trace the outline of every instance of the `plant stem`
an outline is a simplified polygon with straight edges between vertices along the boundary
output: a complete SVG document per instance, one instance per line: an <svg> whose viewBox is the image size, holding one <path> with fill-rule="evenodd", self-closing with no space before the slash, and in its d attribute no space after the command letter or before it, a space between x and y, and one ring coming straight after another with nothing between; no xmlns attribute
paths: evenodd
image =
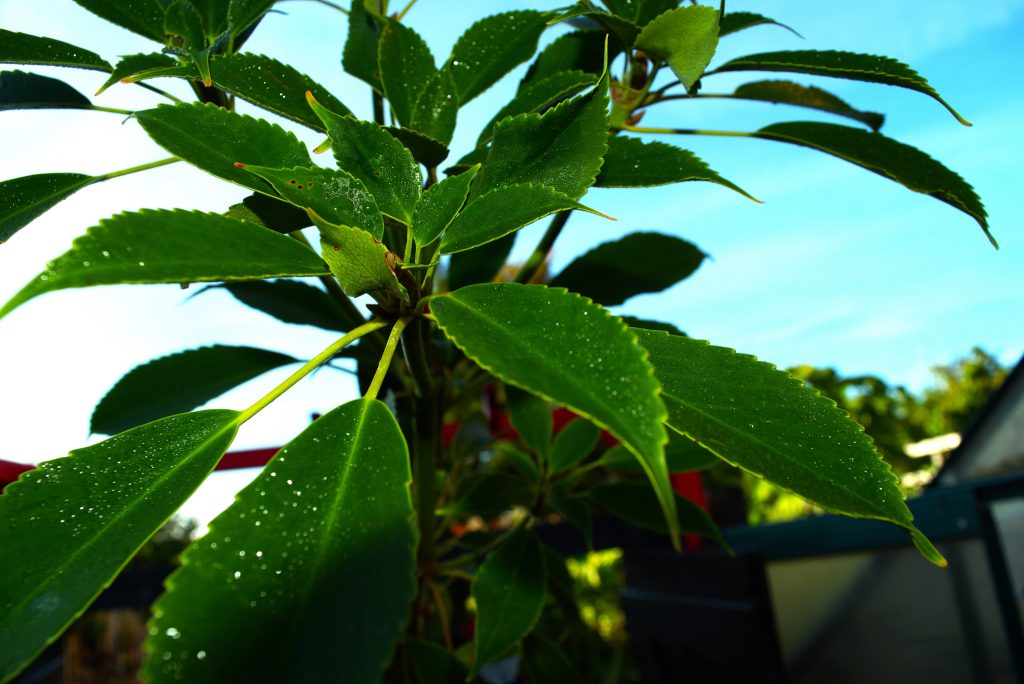
<svg viewBox="0 0 1024 684"><path fill-rule="evenodd" d="M176 103L182 103L182 100L171 94L148 83L132 81L132 82L139 86L157 94L167 98Z"/></svg>
<svg viewBox="0 0 1024 684"><path fill-rule="evenodd" d="M470 561L488 554L494 550L514 535L518 530L526 525L531 516L526 515L503 534L487 544L457 558L439 564L438 569L443 571L458 568Z"/></svg>
<svg viewBox="0 0 1024 684"><path fill-rule="evenodd" d="M405 15L415 4L418 0L409 0L405 7L400 11L396 17L396 20L400 21Z"/></svg>
<svg viewBox="0 0 1024 684"><path fill-rule="evenodd" d="M533 278L543 265L549 254L553 245L567 222L572 210L560 212L554 216L538 245L519 271L514 281L518 283L527 283Z"/></svg>
<svg viewBox="0 0 1024 684"><path fill-rule="evenodd" d="M637 126L624 125L620 129L638 133L665 134L700 135L732 137L756 137L754 134L740 131L729 131L705 129L660 128L636 127Z"/></svg>
<svg viewBox="0 0 1024 684"><path fill-rule="evenodd" d="M312 0L319 4L335 9L341 12L346 15L349 15L349 10L328 0Z"/></svg>
<svg viewBox="0 0 1024 684"><path fill-rule="evenodd" d="M105 112L129 116L133 115L135 112L131 110L127 110L115 108L105 107L97 105L91 105L86 109L93 111Z"/></svg>
<svg viewBox="0 0 1024 684"><path fill-rule="evenodd" d="M373 399L377 397L392 360L402 333L404 329L411 319L408 315L399 319L395 323L388 338L376 371L369 387L364 396Z"/></svg>
<svg viewBox="0 0 1024 684"><path fill-rule="evenodd" d="M241 413L238 419L238 424L244 423L307 375L321 365L329 360L339 351L349 344L367 334L387 326L389 322L379 319L375 319L351 331L330 345L301 367L285 380L258 401Z"/></svg>
<svg viewBox="0 0 1024 684"><path fill-rule="evenodd" d="M372 92L372 96L374 117L374 122L381 126L385 126L385 116L383 96L375 90Z"/></svg>
<svg viewBox="0 0 1024 684"><path fill-rule="evenodd" d="M137 166L101 175L94 178L93 182L99 182L122 176L163 166L180 161L179 157L171 157L166 159Z"/></svg>

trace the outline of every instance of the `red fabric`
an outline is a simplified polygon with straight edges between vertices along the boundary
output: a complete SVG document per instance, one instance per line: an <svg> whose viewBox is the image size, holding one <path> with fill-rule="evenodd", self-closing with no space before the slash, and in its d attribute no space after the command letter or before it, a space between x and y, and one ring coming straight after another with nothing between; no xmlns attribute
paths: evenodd
<svg viewBox="0 0 1024 684"><path fill-rule="evenodd" d="M35 468L34 465L25 464L12 462L4 460L0 460L0 490L16 480L22 473Z"/></svg>

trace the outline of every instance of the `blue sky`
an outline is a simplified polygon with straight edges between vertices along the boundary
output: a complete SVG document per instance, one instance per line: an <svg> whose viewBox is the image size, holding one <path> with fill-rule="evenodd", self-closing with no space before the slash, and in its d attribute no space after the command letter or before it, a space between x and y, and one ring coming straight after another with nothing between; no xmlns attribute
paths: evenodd
<svg viewBox="0 0 1024 684"><path fill-rule="evenodd" d="M930 380L928 369L982 345L1012 363L1024 352L1024 242L1020 228L1023 97L1019 75L1024 63L1024 0L979 5L943 0L923 4L903 2L820 3L807 0L736 2L729 9L756 11L794 26L804 40L776 27L761 27L724 39L713 64L741 54L780 49L847 49L896 57L914 67L975 126L963 128L937 103L920 94L889 87L796 76L794 80L827 88L857 106L888 114L883 133L919 147L965 177L981 194L1002 250L993 250L973 220L948 206L851 165L808 150L765 141L675 136L671 142L695 151L717 171L766 202L760 206L716 185L688 183L642 191L593 190L586 203L619 219L614 223L588 216L573 216L553 255L555 272L586 249L634 230L658 230L691 240L713 257L693 277L663 294L637 297L616 311L670 321L689 333L784 366L802 363L836 367L845 374L870 373L919 389ZM61 292L37 299L0 322L0 412L4 421L0 458L33 462L56 457L87 442L90 408L121 375L139 363L180 349L214 343L258 345L308 358L332 341L330 333L277 323L215 292L186 303L189 293L167 286L125 286ZM66 201L0 246L0 299L6 300L92 224L117 211L156 206L221 211L247 193L180 164L90 187ZM165 157L133 122L105 113L32 111L0 113L0 179L51 171L108 172ZM285 59L331 90L360 116L370 115L367 87L342 73L338 60L346 26L344 15L313 2L292 1L264 21L247 48ZM108 58L156 49L149 41L95 19L68 0L29 3L0 0L0 27L76 42ZM312 411L325 411L355 394L347 375L326 369L307 380L242 429L236 447L278 445L302 429ZM793 109L750 103L684 102L653 110L642 125L752 130L777 121L821 118ZM427 36L439 63L460 33L480 14L522 7L551 8L558 3L418 0L406 22ZM491 113L510 98L523 67L462 110L452 159L466 151ZM98 104L135 109L153 106L160 100L133 86L117 85L95 100ZM285 369L225 395L216 405L243 408L280 380ZM93 94L104 79L101 73L51 68L39 70ZM704 92L730 92L737 83L769 76L750 74L707 78ZM528 254L544 228L539 224L521 231L515 255ZM315 146L319 136L295 128L303 140Z"/></svg>

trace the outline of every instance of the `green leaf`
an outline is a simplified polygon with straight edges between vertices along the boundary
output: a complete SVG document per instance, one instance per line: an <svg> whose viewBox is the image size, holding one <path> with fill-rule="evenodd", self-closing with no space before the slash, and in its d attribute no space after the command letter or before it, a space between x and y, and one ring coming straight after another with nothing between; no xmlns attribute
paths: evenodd
<svg viewBox="0 0 1024 684"><path fill-rule="evenodd" d="M491 15L473 24L457 41L447 63L455 83L459 102L464 105L491 86L516 66L530 58L534 54L540 37L547 25L548 14L535 11L524 10Z"/></svg>
<svg viewBox="0 0 1024 684"><path fill-rule="evenodd" d="M663 534L668 534L668 528L657 500L648 484L640 481L623 481L598 485L588 491L587 496L611 513L639 527ZM679 529L687 533L696 534L712 539L724 548L728 547L718 528L704 510L685 497L675 495L675 501L678 512Z"/></svg>
<svg viewBox="0 0 1024 684"><path fill-rule="evenodd" d="M653 57L666 61L673 72L686 89L690 90L701 77L715 52L719 35L719 12L707 6L694 5L675 9L660 15L645 26L636 40L636 47Z"/></svg>
<svg viewBox="0 0 1024 684"><path fill-rule="evenodd" d="M579 203L564 194L544 185L523 184L498 187L472 199L449 225L441 240L440 248L443 255L467 250L494 241L552 213L569 209L576 209L604 216L598 212Z"/></svg>
<svg viewBox="0 0 1024 684"><path fill-rule="evenodd" d="M434 59L425 41L412 29L396 21L391 21L383 28L378 45L378 54L381 85L399 123L410 128L415 103L418 96L426 84L437 71Z"/></svg>
<svg viewBox="0 0 1024 684"><path fill-rule="evenodd" d="M385 127L386 131L401 142L410 152L416 161L428 167L435 167L441 164L448 156L450 152L446 145L439 140L436 140L421 132L393 126Z"/></svg>
<svg viewBox="0 0 1024 684"><path fill-rule="evenodd" d="M212 104L184 104L164 105L137 113L136 118L149 136L157 143L173 154L207 172L226 180L268 194L272 194L267 184L250 173L235 166L236 162L278 168L287 168L313 165L306 149L293 134L271 123L232 112Z"/></svg>
<svg viewBox="0 0 1024 684"><path fill-rule="evenodd" d="M94 433L111 435L170 415L187 412L268 371L298 361L293 357L259 348L216 345L181 352L153 360L130 371L111 388L95 408L91 418L90 429Z"/></svg>
<svg viewBox="0 0 1024 684"><path fill-rule="evenodd" d="M721 37L749 28L760 25L775 25L786 29L799 37L803 37L791 27L759 14L750 12L734 12L730 11L720 18L719 35Z"/></svg>
<svg viewBox="0 0 1024 684"><path fill-rule="evenodd" d="M605 5L615 14L636 23L640 26L644 26L660 14L676 8L680 4L680 0L602 0Z"/></svg>
<svg viewBox="0 0 1024 684"><path fill-rule="evenodd" d="M720 176L703 161L691 152L666 143L656 141L646 142L639 139L620 136L609 136L608 141L608 150L595 185L599 187L648 187L695 180L715 183L733 190L754 201L759 201L744 190Z"/></svg>
<svg viewBox="0 0 1024 684"><path fill-rule="evenodd" d="M449 289L457 289L463 286L483 282L489 282L497 277L512 250L517 233L513 232L494 241L468 251L451 255L447 276Z"/></svg>
<svg viewBox="0 0 1024 684"><path fill-rule="evenodd" d="M415 207L411 228L411 232L418 246L422 247L433 243L450 224L464 204L469 192L470 184L479 169L479 164L462 173L447 178L427 189Z"/></svg>
<svg viewBox="0 0 1024 684"><path fill-rule="evenodd" d="M572 467L591 453L596 448L600 435L600 430L586 419L578 418L565 425L557 435L551 448L550 461L551 471L558 471Z"/></svg>
<svg viewBox="0 0 1024 684"><path fill-rule="evenodd" d="M581 71L599 76L604 70L604 61L605 31L597 29L586 29L571 32L560 36L541 51L529 68L519 87L521 92L529 85L561 72L572 71ZM609 46L608 60L613 59L618 53L613 44Z"/></svg>
<svg viewBox="0 0 1024 684"><path fill-rule="evenodd" d="M473 675L485 664L498 658L528 634L540 616L546 594L546 572L542 548L532 530L520 529L484 561L472 582L471 591L477 605Z"/></svg>
<svg viewBox="0 0 1024 684"><path fill-rule="evenodd" d="M305 94L310 91L316 100L333 111L349 114L348 108L323 87L304 74L287 65L269 57L247 53L238 53L214 58L210 63L211 73L214 84L231 93L264 109L319 131L325 131L322 121L310 110Z"/></svg>
<svg viewBox="0 0 1024 684"><path fill-rule="evenodd" d="M54 39L0 29L0 63L62 66L95 70L108 72L113 68L97 54L79 47Z"/></svg>
<svg viewBox="0 0 1024 684"><path fill-rule="evenodd" d="M528 506L533 498L533 489L528 481L518 476L507 473L489 473L472 480L466 490L452 502L437 511L438 515L450 515L464 518L473 516L494 517L517 506Z"/></svg>
<svg viewBox="0 0 1024 684"><path fill-rule="evenodd" d="M317 116L322 120L331 139L331 148L340 168L362 181L369 192L374 196L381 211L385 214L407 225L411 223L413 210L422 192L422 178L419 167L409 150L385 129L371 122L358 120L351 116L343 116L333 112L311 99L310 104Z"/></svg>
<svg viewBox="0 0 1024 684"><path fill-rule="evenodd" d="M63 81L35 74L18 71L2 71L0 75L0 111L19 109L69 108L90 109L92 105L88 98Z"/></svg>
<svg viewBox="0 0 1024 684"><path fill-rule="evenodd" d="M163 30L164 22L164 7L159 0L73 0L79 5L106 20L140 35L163 44L166 37Z"/></svg>
<svg viewBox="0 0 1024 684"><path fill-rule="evenodd" d="M147 73L156 72L164 72L171 69L176 69L180 67L179 62L165 53L141 53L122 57L117 63L108 79L95 94L99 95L111 86L119 82L132 82L144 79Z"/></svg>
<svg viewBox="0 0 1024 684"><path fill-rule="evenodd" d="M564 287L587 297L604 306L618 305L637 294L659 292L692 275L707 256L690 242L659 233L637 232L631 233L617 241L602 244L574 260L550 282L552 286Z"/></svg>
<svg viewBox="0 0 1024 684"><path fill-rule="evenodd" d="M669 472L674 473L680 473L704 470L722 461L712 453L689 438L677 432L670 432L669 442L666 448L666 456ZM604 453L601 459L601 465L612 470L621 471L642 472L641 466L633 454L619 444Z"/></svg>
<svg viewBox="0 0 1024 684"><path fill-rule="evenodd" d="M347 296L354 297L370 292L389 291L401 296L402 288L393 270L393 264L399 257L389 252L386 246L367 231L359 228L328 223L311 212L312 217L320 230L322 255Z"/></svg>
<svg viewBox="0 0 1024 684"><path fill-rule="evenodd" d="M531 456L520 450L510 442L499 441L494 446L494 456L488 465L498 471L505 469L510 469L524 478L533 486L540 480L540 472L537 464Z"/></svg>
<svg viewBox="0 0 1024 684"><path fill-rule="evenodd" d="M324 275L330 271L317 255L302 244L270 230L215 214L177 210L143 210L135 213L123 213L104 220L75 240L70 250L50 263L44 271L21 290L0 310L0 318L32 298L48 292L69 288L126 283L174 283L263 279L277 277Z"/></svg>
<svg viewBox="0 0 1024 684"><path fill-rule="evenodd" d="M806 107L853 119L864 123L876 131L884 124L884 116L878 113L859 110L852 107L844 101L828 92L814 86L805 86L789 81L758 81L739 86L732 95L733 98L760 101Z"/></svg>
<svg viewBox="0 0 1024 684"><path fill-rule="evenodd" d="M631 48L634 44L640 32L640 26L626 18L615 15L593 7L589 2L579 2L548 22L553 24L573 20L578 20L582 17L588 18L601 27L603 33L611 34L622 47Z"/></svg>
<svg viewBox="0 0 1024 684"><path fill-rule="evenodd" d="M344 46L342 64L345 71L368 84L378 92L382 92L378 62L374 57L378 55L378 45L386 19L374 15L367 11L365 3L361 0L357 0L350 4L347 39Z"/></svg>
<svg viewBox="0 0 1024 684"><path fill-rule="evenodd" d="M190 496L212 470L233 439L239 414L233 411L217 410L175 416L141 427L86 448L73 451L68 457L45 462L6 488L0 499L0 543L6 562L0 564L0 658L0 680L8 681L85 609L146 541Z"/></svg>
<svg viewBox="0 0 1024 684"><path fill-rule="evenodd" d="M525 677L524 684L550 684L554 682L561 684L584 684L585 680L561 648L546 639L533 634L526 637L523 643L522 667Z"/></svg>
<svg viewBox="0 0 1024 684"><path fill-rule="evenodd" d="M476 363L507 383L514 384L586 417L624 442L643 464L655 488L667 517L674 526L676 515L664 455L667 438L663 425L666 414L652 370L633 333L601 307L564 289L501 283L469 286L431 300L431 310L443 332Z"/></svg>
<svg viewBox="0 0 1024 684"><path fill-rule="evenodd" d="M280 169L244 164L236 165L258 176L271 185L285 200L298 207L311 210L330 223L363 229L380 241L384 229L382 216L374 198L367 190L361 181L345 171L314 166Z"/></svg>
<svg viewBox="0 0 1024 684"><path fill-rule="evenodd" d="M560 104L542 114L525 114L500 120L494 127L492 143L486 161L472 192L478 196L497 187L527 183L546 185L574 199L581 197L594 182L607 149L607 131L609 123L608 72L589 93Z"/></svg>
<svg viewBox="0 0 1024 684"><path fill-rule="evenodd" d="M234 504L211 523L210 531L184 554L181 567L167 580L168 591L155 603L143 673L145 681L165 681L177 678L190 683L275 682L379 681L407 622L414 593L416 530L413 524L408 450L398 424L385 405L373 399L356 399L324 415L280 451L254 482L239 493Z"/></svg>
<svg viewBox="0 0 1024 684"><path fill-rule="evenodd" d="M80 189L95 181L93 177L84 174L72 173L48 173L15 178L0 182L0 243L5 242L15 233L45 212Z"/></svg>
<svg viewBox="0 0 1024 684"><path fill-rule="evenodd" d="M619 316L628 326L633 327L651 330L658 330L676 335L687 336L678 327L670 323L637 318L632 316L624 315Z"/></svg>
<svg viewBox="0 0 1024 684"><path fill-rule="evenodd" d="M553 485L548 493L546 501L551 508L564 518L580 532L588 548L593 548L593 525L591 508L585 497L574 495L569 492L570 484L564 480ZM630 457L636 463L635 459L630 453Z"/></svg>
<svg viewBox="0 0 1024 684"><path fill-rule="evenodd" d="M998 249L998 244L988 229L987 214L981 201L971 186L960 176L918 149L891 139L881 134L850 127L814 122L787 122L768 126L752 134L757 137L800 145L828 153L895 181L911 190L931 196L964 212L976 220L992 244Z"/></svg>
<svg viewBox="0 0 1024 684"><path fill-rule="evenodd" d="M230 0L228 8L228 22L234 36L238 36L261 20L277 0ZM236 40L236 50L238 45Z"/></svg>
<svg viewBox="0 0 1024 684"><path fill-rule="evenodd" d="M172 0L166 7L163 20L163 28L169 47L179 50L187 54L201 52L206 45L206 39L203 27L203 18L190 0Z"/></svg>
<svg viewBox="0 0 1024 684"><path fill-rule="evenodd" d="M238 204L234 205L225 213L227 217L249 222L282 233L288 233L314 225L304 210L286 202L261 193L254 193Z"/></svg>
<svg viewBox="0 0 1024 684"><path fill-rule="evenodd" d="M215 288L223 287L237 300L251 307L286 323L317 326L324 329L347 333L349 326L344 323L348 319L339 304L326 292L319 288L299 281L289 280L257 281L231 283L220 286L211 286Z"/></svg>
<svg viewBox="0 0 1024 684"><path fill-rule="evenodd" d="M409 127L424 134L430 138L447 145L451 142L456 127L459 104L454 82L449 68L445 68L433 74L426 82L413 105Z"/></svg>
<svg viewBox="0 0 1024 684"><path fill-rule="evenodd" d="M541 457L546 459L550 450L553 426L552 406L547 400L512 386L506 387L507 397L506 411L512 426L523 443Z"/></svg>
<svg viewBox="0 0 1024 684"><path fill-rule="evenodd" d="M887 520L916 533L896 476L881 458L861 426L816 391L769 364L702 341L636 329L664 390L662 396L669 411L668 426L694 439L721 458L829 510L847 515ZM935 563L942 558L921 535L913 539L923 554Z"/></svg>
<svg viewBox="0 0 1024 684"><path fill-rule="evenodd" d="M467 681L468 671L462 663L451 653L437 643L406 635L404 642L412 661L413 669L420 684L463 684Z"/></svg>
<svg viewBox="0 0 1024 684"><path fill-rule="evenodd" d="M503 118L540 112L546 108L578 93L584 88L595 84L597 77L593 74L580 71L563 71L544 78L533 81L519 90L514 99L503 107L488 123L483 129L477 141L477 147L484 145L491 139L494 125Z"/></svg>
<svg viewBox="0 0 1024 684"><path fill-rule="evenodd" d="M928 82L913 69L899 61L886 57L841 51L820 51L804 50L762 53L736 58L714 69L708 74L741 71L766 71L799 73L879 83L906 88L927 95L941 104L962 124L970 126L931 86Z"/></svg>

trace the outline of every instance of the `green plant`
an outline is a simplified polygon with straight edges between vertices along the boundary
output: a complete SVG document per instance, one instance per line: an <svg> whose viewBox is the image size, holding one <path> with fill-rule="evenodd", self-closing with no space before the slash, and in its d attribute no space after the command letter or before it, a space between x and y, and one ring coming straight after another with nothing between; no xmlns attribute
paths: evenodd
<svg viewBox="0 0 1024 684"><path fill-rule="evenodd" d="M5 563L0 570L0 675L8 680L69 624L208 475L241 426L310 372L341 355L355 359L364 396L327 413L290 442L189 551L154 608L144 677L150 681L444 681L475 676L489 662L517 652L531 680L578 675L586 659L570 659L587 627L577 618L554 630L538 619L548 609L574 616L564 563L533 531L549 515L569 520L589 539L594 507L678 538L683 531L721 539L704 512L672 492L667 474L718 456L830 510L903 526L926 559L942 565L942 557L915 527L894 476L861 429L830 401L766 363L685 336L657 322L615 318L603 308L690 276L705 256L696 246L666 235L635 232L583 255L543 285L545 260L573 210L599 213L580 202L589 187L641 187L702 179L750 196L686 150L637 135L666 133L755 137L809 147L840 157L963 210L987 230L985 211L970 185L926 154L876 133L883 120L821 90L787 81L757 81L720 97L790 104L848 117L873 129L804 122L776 123L753 133L639 127L645 109L702 96L703 80L718 72L751 71L815 74L902 86L929 95L963 121L919 75L895 60L842 52L777 52L736 59L707 70L719 40L771 19L670 0L584 2L556 12L515 11L484 18L466 31L440 69L420 37L383 0L353 1L342 65L370 86L376 121L358 121L337 97L281 61L240 50L274 0L75 0L98 15L157 42L163 51L125 57L113 66L91 51L50 39L0 30L0 62L90 68L110 75L100 89L127 80L175 102L128 114L172 158L100 176L55 172L0 183L0 240L5 240L65 197L94 183L181 160L254 193L222 214L160 209L118 214L90 229L0 310L0 317L39 295L66 288L119 283L222 283L240 300L286 322L310 323L345 333L262 399L244 410L191 410L233 386L296 359L249 347L210 346L159 359L127 374L95 408L93 430L115 436L27 473L0 498ZM518 65L533 60L513 100L482 130L474 147L440 176L460 108ZM10 70L1 74L3 107L96 108L86 97L56 79ZM315 165L304 145L282 127L232 111L237 97L324 134L339 168ZM535 252L519 268L503 269L515 230L554 214ZM150 84L157 77L187 80L198 101L187 104ZM508 416L516 431L492 435L480 409ZM574 28L533 57L543 31L566 21ZM554 404L581 416L553 436ZM473 640L458 644L459 628L473 619ZM321 244L312 246L302 230L314 225ZM352 298L369 294L368 319ZM442 439L445 424L459 426L450 444ZM599 428L619 442L604 449Z"/></svg>

